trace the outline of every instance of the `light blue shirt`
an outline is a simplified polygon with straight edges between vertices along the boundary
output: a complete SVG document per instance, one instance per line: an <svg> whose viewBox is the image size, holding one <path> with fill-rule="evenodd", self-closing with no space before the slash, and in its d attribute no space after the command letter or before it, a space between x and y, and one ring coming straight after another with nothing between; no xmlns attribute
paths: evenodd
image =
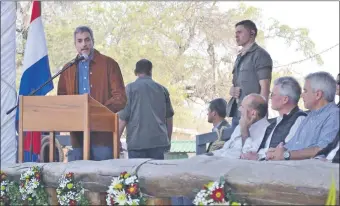
<svg viewBox="0 0 340 206"><path fill-rule="evenodd" d="M318 147L323 148L327 146L336 136L339 130L339 118L340 120L339 113L339 109L335 103L329 103L318 110L310 112L307 116L301 123L295 134L292 138L285 146L286 149L291 151L294 150L299 150L312 147Z"/></svg>
<svg viewBox="0 0 340 206"><path fill-rule="evenodd" d="M86 61L80 61L78 64L78 93L81 94L90 93L90 82L89 78L90 62L93 56L93 51L91 51L91 53L89 57Z"/></svg>

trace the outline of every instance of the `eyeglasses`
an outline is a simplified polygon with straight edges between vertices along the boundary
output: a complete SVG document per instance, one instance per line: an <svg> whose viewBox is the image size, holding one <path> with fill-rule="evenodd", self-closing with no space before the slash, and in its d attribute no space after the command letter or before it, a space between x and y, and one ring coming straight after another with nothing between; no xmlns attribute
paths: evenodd
<svg viewBox="0 0 340 206"><path fill-rule="evenodd" d="M275 96L278 96L272 92L270 92L270 96L269 94L270 98L271 98Z"/></svg>

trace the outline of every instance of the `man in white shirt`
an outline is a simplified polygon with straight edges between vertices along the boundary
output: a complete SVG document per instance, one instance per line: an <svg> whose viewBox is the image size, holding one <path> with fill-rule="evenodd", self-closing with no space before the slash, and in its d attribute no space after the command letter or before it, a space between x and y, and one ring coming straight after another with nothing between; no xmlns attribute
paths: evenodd
<svg viewBox="0 0 340 206"><path fill-rule="evenodd" d="M336 137L332 142L328 144L328 146L323 149L319 152L318 153L314 158L317 159L334 163L339 163L339 155L340 149L339 151L340 145L340 141L339 137L340 133L339 131Z"/></svg>
<svg viewBox="0 0 340 206"><path fill-rule="evenodd" d="M252 152L241 155L241 159L256 160L264 160L266 156L266 153L270 147L275 147L281 142L288 142L294 135L297 129L300 125L302 121L307 115L306 113L300 110L297 104L300 98L301 92L301 87L295 78L286 76L288 77L280 77L274 81L274 86L270 95L272 104L272 109L279 112L279 116L268 126L260 147L259 152Z"/></svg>
<svg viewBox="0 0 340 206"><path fill-rule="evenodd" d="M269 124L266 117L268 108L267 100L262 96L258 94L253 93L246 96L242 101L241 105L239 109L241 116L239 124L235 129L230 139L224 145L222 149L215 151L207 155L221 156L236 159L240 158L241 154L249 152L255 152L258 150L267 127Z"/></svg>

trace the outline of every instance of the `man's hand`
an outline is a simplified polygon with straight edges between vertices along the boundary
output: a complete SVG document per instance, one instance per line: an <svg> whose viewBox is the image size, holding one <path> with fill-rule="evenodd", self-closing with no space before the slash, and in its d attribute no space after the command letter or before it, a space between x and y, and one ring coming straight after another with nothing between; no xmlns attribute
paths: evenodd
<svg viewBox="0 0 340 206"><path fill-rule="evenodd" d="M233 97L238 99L240 95L240 89L241 91L240 87L236 87L232 86L230 89L230 90L229 94Z"/></svg>
<svg viewBox="0 0 340 206"><path fill-rule="evenodd" d="M248 137L250 136L249 131L250 126L256 121L256 116L250 116L250 117L246 114L242 113L244 114L241 114L241 117L239 122L240 126L241 132L242 137Z"/></svg>
<svg viewBox="0 0 340 206"><path fill-rule="evenodd" d="M244 129L249 129L252 124L256 121L256 116L252 116L250 117L246 115L248 114L242 114L240 120L239 125L240 123L241 130Z"/></svg>
<svg viewBox="0 0 340 206"><path fill-rule="evenodd" d="M269 148L266 154L266 160L284 160L284 159L283 155L285 150L283 146L283 142L282 142L275 148Z"/></svg>
<svg viewBox="0 0 340 206"><path fill-rule="evenodd" d="M240 159L254 160L258 160L258 154L255 152L250 152L246 153L242 153L240 157Z"/></svg>

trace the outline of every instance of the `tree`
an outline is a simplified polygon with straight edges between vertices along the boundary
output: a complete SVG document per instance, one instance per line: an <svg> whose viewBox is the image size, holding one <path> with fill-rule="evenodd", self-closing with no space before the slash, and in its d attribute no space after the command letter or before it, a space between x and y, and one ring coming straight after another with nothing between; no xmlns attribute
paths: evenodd
<svg viewBox="0 0 340 206"><path fill-rule="evenodd" d="M120 65L125 83L129 83L135 79L133 72L136 62L143 57L152 61L154 66L153 78L168 88L170 92L173 105L176 113L175 118L175 125L181 125L185 126L197 124L197 120L192 114L191 108L194 102L204 104L217 97L229 98L228 91L231 84L231 72L238 48L235 44L234 35L234 29L235 23L243 19L253 19L258 25L259 29L257 42L264 47L267 39L277 37L285 39L288 46L295 45L298 52L302 52L306 57L315 54L315 45L308 35L308 30L304 28L292 28L287 25L282 25L274 19L270 25L263 25L261 12L258 8L246 6L243 2L236 8L223 12L219 11L217 2L109 2L43 2L42 13L46 36L51 69L54 74L65 64L77 55L74 47L73 30L80 25L90 25L94 32L95 47L102 53L114 58ZM318 63L322 63L321 58L317 57ZM18 56L18 65L20 66L20 60ZM57 85L57 79L53 82ZM187 90L191 90L190 95ZM52 93L56 92L56 88Z"/></svg>

